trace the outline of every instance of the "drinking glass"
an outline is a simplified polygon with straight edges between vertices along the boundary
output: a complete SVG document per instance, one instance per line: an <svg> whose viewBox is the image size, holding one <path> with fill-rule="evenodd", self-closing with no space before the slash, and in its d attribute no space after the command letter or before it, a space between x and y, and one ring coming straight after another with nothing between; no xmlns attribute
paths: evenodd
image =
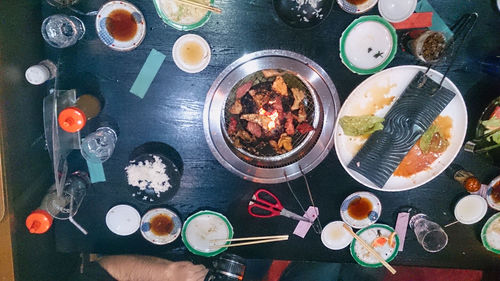
<svg viewBox="0 0 500 281"><path fill-rule="evenodd" d="M419 213L413 216L410 220L409 224L411 229L413 229L418 241L426 251L431 252L438 252L442 250L447 245L448 241L448 237L444 230L436 223L430 220L427 215Z"/></svg>
<svg viewBox="0 0 500 281"><path fill-rule="evenodd" d="M82 141L81 148L81 153L83 157L87 160L91 162L104 162L110 158L114 150L117 139L117 135L115 131L108 127L101 127L94 132L85 137Z"/></svg>
<svg viewBox="0 0 500 281"><path fill-rule="evenodd" d="M48 17L44 20L42 24L41 31L43 37L48 44L54 47L59 48L65 48L74 45L77 41L81 39L85 33L85 27L82 21L78 18L74 16L69 16L62 14L57 14Z"/></svg>

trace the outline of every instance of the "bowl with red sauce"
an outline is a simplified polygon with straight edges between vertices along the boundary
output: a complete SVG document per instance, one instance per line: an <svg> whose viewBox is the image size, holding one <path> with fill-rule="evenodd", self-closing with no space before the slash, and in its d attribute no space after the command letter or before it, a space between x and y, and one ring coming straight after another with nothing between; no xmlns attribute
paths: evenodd
<svg viewBox="0 0 500 281"><path fill-rule="evenodd" d="M176 240L180 234L182 226L182 223L178 215L173 211L169 209L165 208L156 208L150 210L142 217L141 222L140 230L143 237L150 242L157 245L163 245L168 244Z"/></svg>
<svg viewBox="0 0 500 281"><path fill-rule="evenodd" d="M146 34L146 23L143 15L137 7L130 3L123 1L110 1L101 7L96 17L96 28L98 36L104 44L114 50L121 51L131 51L141 44Z"/></svg>

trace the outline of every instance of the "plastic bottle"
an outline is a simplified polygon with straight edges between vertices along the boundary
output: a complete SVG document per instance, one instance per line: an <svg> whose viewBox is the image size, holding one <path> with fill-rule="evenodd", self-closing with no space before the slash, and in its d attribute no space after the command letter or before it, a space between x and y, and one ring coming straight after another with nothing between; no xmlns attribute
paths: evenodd
<svg viewBox="0 0 500 281"><path fill-rule="evenodd" d="M68 107L63 110L59 113L58 122L62 129L68 132L72 133L80 131L85 125L87 120L91 119L95 117L100 113L102 105L100 100L95 96L88 94L84 94L78 98L74 106Z"/></svg>
<svg viewBox="0 0 500 281"><path fill-rule="evenodd" d="M114 150L117 139L117 133L112 128L108 127L100 127L94 132L88 135L82 140L81 147L81 153L84 158L88 161L93 162L104 162L108 160L111 156Z"/></svg>
<svg viewBox="0 0 500 281"><path fill-rule="evenodd" d="M87 188L90 186L90 180L86 172L78 171L70 175L69 175L65 183L62 196L58 196L55 184L50 187L47 193L44 197L39 207L35 210L26 218L25 225L30 232L34 234L43 234L49 230L53 222L53 218L66 219L75 215L86 193Z"/></svg>
<svg viewBox="0 0 500 281"><path fill-rule="evenodd" d="M54 79L57 75L57 67L52 61L48 60L44 60L39 63L28 68L25 73L25 77L28 82L34 85L39 85L44 83L49 80Z"/></svg>

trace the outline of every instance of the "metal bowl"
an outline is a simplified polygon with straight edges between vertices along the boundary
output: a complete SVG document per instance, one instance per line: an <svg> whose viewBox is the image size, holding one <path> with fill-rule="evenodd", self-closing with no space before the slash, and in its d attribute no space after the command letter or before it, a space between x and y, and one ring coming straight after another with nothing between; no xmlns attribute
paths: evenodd
<svg viewBox="0 0 500 281"><path fill-rule="evenodd" d="M340 106L340 102L335 86L325 71L313 61L299 54L293 52L280 50L265 50L246 55L229 65L216 79L207 93L203 117L205 137L212 153L221 164L232 172L248 180L261 183L279 183L299 177L302 171L306 173L313 169L326 157L333 146L334 126ZM282 69L294 74L302 80L316 97L318 108L314 113L319 123L316 129L317 136L311 138L316 140L307 142L308 146L291 156L274 163L265 163L251 159L246 159L231 145L225 140L225 131L223 117L227 99L232 89L240 80L257 71L265 69Z"/></svg>

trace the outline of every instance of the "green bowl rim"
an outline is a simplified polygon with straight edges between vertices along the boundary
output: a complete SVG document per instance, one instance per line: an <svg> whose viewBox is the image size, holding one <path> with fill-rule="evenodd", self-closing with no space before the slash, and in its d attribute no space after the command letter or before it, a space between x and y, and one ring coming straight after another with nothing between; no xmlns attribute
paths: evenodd
<svg viewBox="0 0 500 281"><path fill-rule="evenodd" d="M369 16L363 16L356 19L345 29L341 36L340 41L340 56L343 63L347 68L353 72L358 74L365 75L372 74L380 71L386 67L393 59L397 51L397 35L395 30L393 26L386 20L379 16L373 15ZM347 36L356 25L363 22L367 22L368 21L375 21L380 23L386 27L389 31L392 37L393 41L391 52L384 62L380 65L374 68L370 69L362 69L355 66L349 61L345 53L345 43Z"/></svg>
<svg viewBox="0 0 500 281"><path fill-rule="evenodd" d="M481 239L484 247L488 250L494 253L499 254L500 254L500 249L496 249L490 246L486 238L486 231L493 221L500 217L500 212L497 212L497 213L491 216L484 225L481 231Z"/></svg>
<svg viewBox="0 0 500 281"><path fill-rule="evenodd" d="M366 267L374 268L381 267L382 263L369 264L365 262L362 261L356 254L354 248L355 244L357 241L353 237L353 241L351 243L350 248L350 252L355 261L359 264ZM396 231L391 227L387 225L383 224L373 224L360 230L355 233L359 236L365 231L371 228L378 227L384 228L392 232ZM400 235L396 234L396 243L393 254L388 258L387 257L386 262L390 262L397 256L400 242L399 240L399 236Z"/></svg>
<svg viewBox="0 0 500 281"><path fill-rule="evenodd" d="M188 224L195 218L201 215L209 214L214 215L222 219L226 224L228 228L229 232L228 239L233 239L233 228L229 221L225 216L220 213L208 210L203 210L205 211L200 211L194 214L187 218L182 227L181 236L183 243L189 251L194 254L206 257L211 257L219 254L228 249L226 248L221 248L213 252L202 252L195 249L189 244L186 238L186 229ZM224 244L230 244L229 241Z"/></svg>
<svg viewBox="0 0 500 281"><path fill-rule="evenodd" d="M188 31L196 29L204 25L209 19L212 13L211 11L207 11L207 12L204 17L197 22L192 24L186 25L180 24L175 22L171 20L164 14L162 10L157 3L160 0L153 0L158 16L168 25L178 30L183 31ZM210 0L210 4L213 5L215 0Z"/></svg>

